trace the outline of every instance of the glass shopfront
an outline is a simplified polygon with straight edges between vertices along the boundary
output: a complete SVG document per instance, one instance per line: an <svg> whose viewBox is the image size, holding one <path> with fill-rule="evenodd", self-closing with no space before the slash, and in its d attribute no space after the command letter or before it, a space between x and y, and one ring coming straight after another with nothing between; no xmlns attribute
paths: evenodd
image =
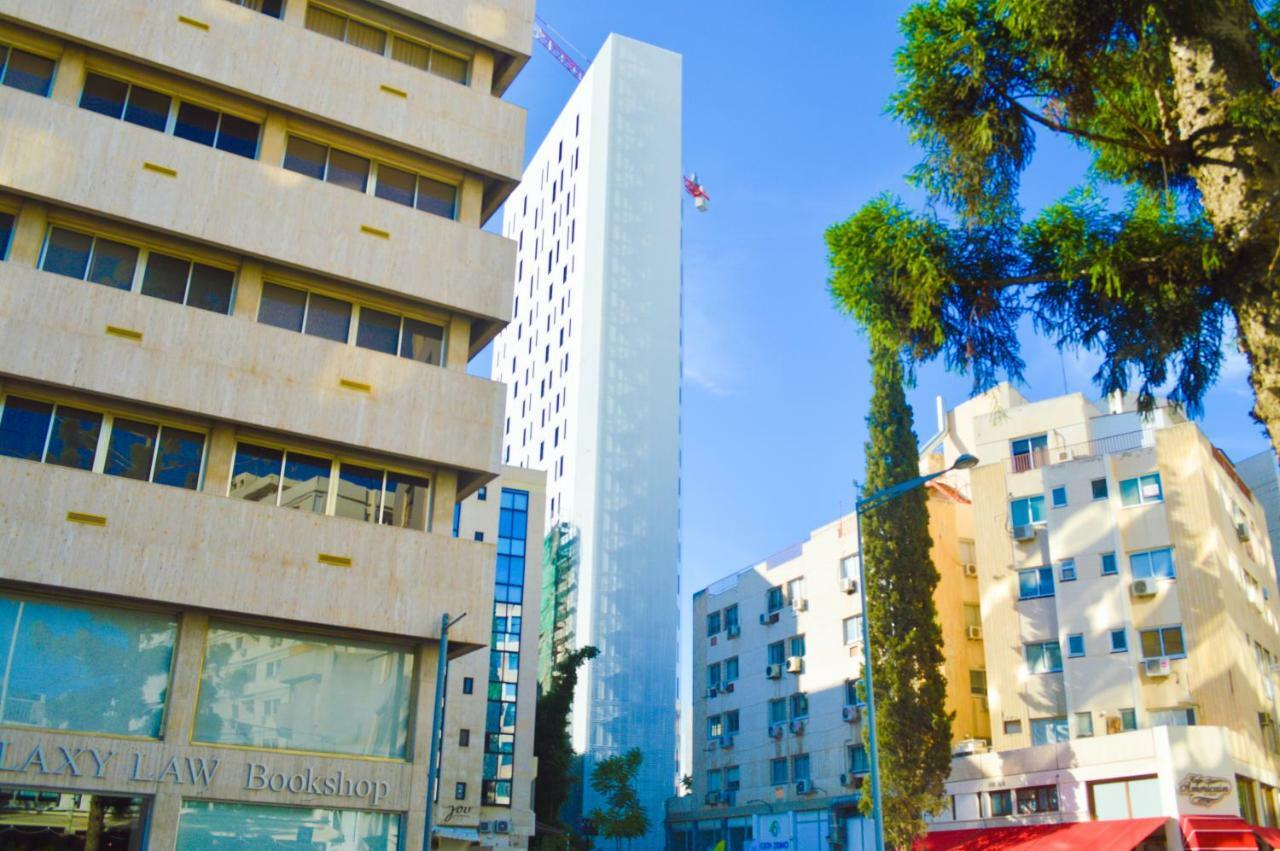
<svg viewBox="0 0 1280 851"><path fill-rule="evenodd" d="M11 851L142 851L148 799L143 798L4 787L0 787L0 849Z"/></svg>
<svg viewBox="0 0 1280 851"><path fill-rule="evenodd" d="M176 851L263 851L267 849L305 849L309 851L396 851L400 848L401 820L400 815L356 810L284 807L189 800L184 802L179 823Z"/></svg>

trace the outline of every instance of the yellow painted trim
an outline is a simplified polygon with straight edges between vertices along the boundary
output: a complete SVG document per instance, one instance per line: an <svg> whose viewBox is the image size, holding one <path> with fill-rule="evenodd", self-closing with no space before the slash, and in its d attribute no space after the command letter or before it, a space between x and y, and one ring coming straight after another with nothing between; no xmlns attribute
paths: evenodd
<svg viewBox="0 0 1280 851"><path fill-rule="evenodd" d="M150 162L143 162L143 169L168 177L176 178L178 173L175 169L163 166Z"/></svg>
<svg viewBox="0 0 1280 851"><path fill-rule="evenodd" d="M70 522L99 527L104 527L108 524L105 516L72 511L67 511L65 519Z"/></svg>
<svg viewBox="0 0 1280 851"><path fill-rule="evenodd" d="M344 378L340 378L339 385L344 388L364 393L372 393L372 386L367 383Z"/></svg>
<svg viewBox="0 0 1280 851"><path fill-rule="evenodd" d="M135 342L142 342L143 338L143 333L139 331L112 325L107 325L104 330L106 334Z"/></svg>
<svg viewBox="0 0 1280 851"><path fill-rule="evenodd" d="M388 231L373 227L369 225L361 225L360 229L362 233L379 238L389 240L391 236Z"/></svg>
<svg viewBox="0 0 1280 851"><path fill-rule="evenodd" d="M208 23L194 19L184 15L179 15L177 19L180 23L184 24L203 31L209 31L210 27Z"/></svg>
<svg viewBox="0 0 1280 851"><path fill-rule="evenodd" d="M381 91L393 96L404 99L408 99L408 93L398 88L393 87L386 84L383 84L379 86Z"/></svg>
<svg viewBox="0 0 1280 851"><path fill-rule="evenodd" d="M344 567L348 568L353 566L353 560L351 557L341 556L325 553L319 553L317 557L317 561L322 564L335 567Z"/></svg>

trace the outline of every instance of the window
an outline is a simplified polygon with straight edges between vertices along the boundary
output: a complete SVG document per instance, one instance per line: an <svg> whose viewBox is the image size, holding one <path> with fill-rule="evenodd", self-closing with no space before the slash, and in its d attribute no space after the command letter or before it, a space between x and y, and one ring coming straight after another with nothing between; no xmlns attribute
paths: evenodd
<svg viewBox="0 0 1280 851"><path fill-rule="evenodd" d="M1150 726L1196 726L1196 710L1192 707L1175 707L1171 708L1149 710L1148 717Z"/></svg>
<svg viewBox="0 0 1280 851"><path fill-rule="evenodd" d="M1119 710L1122 731L1132 731L1138 729L1136 717L1136 712L1134 708L1123 708Z"/></svg>
<svg viewBox="0 0 1280 851"><path fill-rule="evenodd" d="M773 665L780 665L784 663L785 659L785 648L782 640L768 645L767 650L768 664Z"/></svg>
<svg viewBox="0 0 1280 851"><path fill-rule="evenodd" d="M369 193L372 180L372 192L377 197L450 219L456 218L456 187L438 180L413 174L330 146L290 135L282 165L286 169L362 193Z"/></svg>
<svg viewBox="0 0 1280 851"><path fill-rule="evenodd" d="M707 615L707 636L716 636L721 630L721 615L720 611L716 611Z"/></svg>
<svg viewBox="0 0 1280 851"><path fill-rule="evenodd" d="M790 638L789 643L789 655L793 657L803 657L805 654L805 638L803 634Z"/></svg>
<svg viewBox="0 0 1280 851"><path fill-rule="evenodd" d="M854 554L842 558L839 564L840 578L857 581L859 574L859 554Z"/></svg>
<svg viewBox="0 0 1280 851"><path fill-rule="evenodd" d="M729 766L724 769L725 787L726 791L736 791L740 789L741 782L740 779L740 770L738 766Z"/></svg>
<svg viewBox="0 0 1280 851"><path fill-rule="evenodd" d="M0 84L44 97L49 94L55 66L53 60L0 44Z"/></svg>
<svg viewBox="0 0 1280 851"><path fill-rule="evenodd" d="M1031 718L1031 737L1033 746L1051 743L1064 742L1069 739L1069 730L1066 716L1056 716L1045 718Z"/></svg>
<svg viewBox="0 0 1280 851"><path fill-rule="evenodd" d="M725 608L723 611L724 626L726 630L735 631L740 628L739 612L738 605L734 604Z"/></svg>
<svg viewBox="0 0 1280 851"><path fill-rule="evenodd" d="M860 705L863 703L861 679L849 679L845 681L844 706L851 706Z"/></svg>
<svg viewBox="0 0 1280 851"><path fill-rule="evenodd" d="M794 781L806 781L810 779L810 758L808 754L799 754L792 757L792 773Z"/></svg>
<svg viewBox="0 0 1280 851"><path fill-rule="evenodd" d="M1033 674L1054 673L1062 671L1062 661L1060 645L1056 640L1049 642L1025 644L1025 655L1029 673Z"/></svg>
<svg viewBox="0 0 1280 851"><path fill-rule="evenodd" d="M1101 553L1100 559L1101 561L1101 576L1118 575L1118 568L1116 556L1114 552Z"/></svg>
<svg viewBox="0 0 1280 851"><path fill-rule="evenodd" d="M736 735L740 729L740 710L731 710L724 713L724 730L726 735Z"/></svg>
<svg viewBox="0 0 1280 851"><path fill-rule="evenodd" d="M1151 629L1139 630L1140 642L1144 659L1164 657L1175 658L1185 658L1186 652L1181 625L1175 625Z"/></svg>
<svg viewBox="0 0 1280 851"><path fill-rule="evenodd" d="M357 346L432 365L442 365L444 357L444 330L443 326L357 304L356 332L353 342Z"/></svg>
<svg viewBox="0 0 1280 851"><path fill-rule="evenodd" d="M1022 788L1016 791L1017 814L1028 814L1046 812L1056 812L1059 808L1057 786L1039 786Z"/></svg>
<svg viewBox="0 0 1280 851"><path fill-rule="evenodd" d="M843 636L845 645L861 644L863 640L863 627L861 615L855 615L843 620Z"/></svg>
<svg viewBox="0 0 1280 851"><path fill-rule="evenodd" d="M415 475L336 461L325 457L239 442L234 459L228 496L289 508L422 531L427 529L430 480ZM334 479L339 483L336 489L331 486Z"/></svg>
<svg viewBox="0 0 1280 851"><path fill-rule="evenodd" d="M718 769L707 771L707 790L712 793L721 791L722 776L722 772Z"/></svg>
<svg viewBox="0 0 1280 851"><path fill-rule="evenodd" d="M205 435L198 432L15 396L4 398L0 414L0 456L17 457L193 490L198 488L204 455ZM106 431L105 452L99 451L101 434Z"/></svg>
<svg viewBox="0 0 1280 851"><path fill-rule="evenodd" d="M463 85L467 84L469 73L469 59L447 52L437 47L405 38L331 10L311 4L307 9L305 23L307 29L425 71Z"/></svg>
<svg viewBox="0 0 1280 851"><path fill-rule="evenodd" d="M5 675L6 700L0 705L0 722L5 725L152 738L160 738L178 621L168 614L24 597L0 593L0 629L5 637L9 667Z"/></svg>
<svg viewBox="0 0 1280 851"><path fill-rule="evenodd" d="M970 688L971 695L982 697L987 697L987 674L985 669L971 669L969 672Z"/></svg>
<svg viewBox="0 0 1280 851"><path fill-rule="evenodd" d="M470 739L470 730L465 728L459 730L459 747L469 747Z"/></svg>
<svg viewBox="0 0 1280 851"><path fill-rule="evenodd" d="M735 656L727 659L723 662L724 674L724 681L726 684L734 682L739 679L739 658Z"/></svg>
<svg viewBox="0 0 1280 851"><path fill-rule="evenodd" d="M466 798L467 786L466 782L456 782L455 787L455 800L463 800Z"/></svg>
<svg viewBox="0 0 1280 851"><path fill-rule="evenodd" d="M1047 436L1042 434L1011 441L1012 466L1013 472L1017 473L1044 466L1047 458Z"/></svg>
<svg viewBox="0 0 1280 851"><path fill-rule="evenodd" d="M773 699L769 701L768 717L770 725L785 723L787 720L787 703L786 699Z"/></svg>
<svg viewBox="0 0 1280 851"><path fill-rule="evenodd" d="M283 0L229 0L233 3L262 13L268 16L278 19L282 17L283 9Z"/></svg>
<svg viewBox="0 0 1280 851"><path fill-rule="evenodd" d="M712 663L707 666L707 685L708 689L716 688L718 689L721 683L721 667L719 663Z"/></svg>
<svg viewBox="0 0 1280 851"><path fill-rule="evenodd" d="M1074 559L1064 559L1058 563L1059 579L1064 582L1076 580L1077 576Z"/></svg>
<svg viewBox="0 0 1280 851"><path fill-rule="evenodd" d="M1148 578L1153 579L1176 579L1176 571L1171 548L1166 548L1138 553L1131 553L1129 557L1132 576L1136 579Z"/></svg>
<svg viewBox="0 0 1280 851"><path fill-rule="evenodd" d="M707 717L707 740L718 739L722 736L724 731L723 727L722 716L718 714Z"/></svg>
<svg viewBox="0 0 1280 851"><path fill-rule="evenodd" d="M862 774L869 773L869 760L866 748L863 744L855 744L847 747L847 752L849 771L855 774Z"/></svg>
<svg viewBox="0 0 1280 851"><path fill-rule="evenodd" d="M1161 478L1159 473L1154 473L1143 476L1119 481L1122 505L1131 506L1162 501L1163 497Z"/></svg>
<svg viewBox="0 0 1280 851"><path fill-rule="evenodd" d="M39 266L42 270L127 291L136 291L150 296L223 314L230 314L234 276L233 271L55 226L49 229Z"/></svg>
<svg viewBox="0 0 1280 851"><path fill-rule="evenodd" d="M988 793L989 797L991 816L1005 816L1013 814L1012 792L1008 790L1000 790Z"/></svg>
<svg viewBox="0 0 1280 851"><path fill-rule="evenodd" d="M89 72L86 77L79 104L81 108L221 150L251 159L256 158L261 125L256 122L191 103L181 102L167 94L135 84Z"/></svg>
<svg viewBox="0 0 1280 851"><path fill-rule="evenodd" d="M219 802L184 798L179 819L176 851L216 848L225 843L228 836L253 837L246 840L260 848L269 848L275 837L317 836L324 837L310 842L312 848L336 851L340 848L399 848L401 843L402 816L398 814L352 809L324 809L312 805L301 807ZM352 797L351 802L359 807L360 800ZM247 788L262 789L267 787L254 785ZM264 784L271 775L262 775Z"/></svg>
<svg viewBox="0 0 1280 851"><path fill-rule="evenodd" d="M963 606L963 611L966 627L982 627L982 622L980 605L966 602Z"/></svg>
<svg viewBox="0 0 1280 851"><path fill-rule="evenodd" d="M1093 735L1093 718L1091 712L1078 712L1075 714L1076 724L1076 733L1077 737L1089 737Z"/></svg>
<svg viewBox="0 0 1280 851"><path fill-rule="evenodd" d="M1013 736L1014 735L1020 735L1022 731L1022 725L1020 720L1016 719L1006 719L1003 723L1003 731L1005 735Z"/></svg>
<svg viewBox="0 0 1280 851"><path fill-rule="evenodd" d="M805 600L804 587L804 581L803 577L799 577L789 580L786 584L786 596L787 602L793 606L797 605L799 601Z"/></svg>
<svg viewBox="0 0 1280 851"><path fill-rule="evenodd" d="M1111 653L1118 653L1127 652L1128 648L1127 643L1127 633L1124 628L1109 631Z"/></svg>
<svg viewBox="0 0 1280 851"><path fill-rule="evenodd" d="M393 645L228 625L212 625L208 631L199 691L193 740L204 743L400 759L405 759L413 675L413 652ZM245 676L245 669L268 657L284 660L274 681L253 680ZM265 720L256 713L261 694L283 694L289 696L274 720ZM354 705L343 695L359 694L362 698ZM278 647L271 646L271 638L284 639ZM305 679L306 689L297 685Z"/></svg>
<svg viewBox="0 0 1280 851"><path fill-rule="evenodd" d="M0 261L6 258L14 223L14 215L6 212L0 211Z"/></svg>
<svg viewBox="0 0 1280 851"><path fill-rule="evenodd" d="M1091 480L1091 493L1094 500L1106 499L1108 496L1108 486L1105 478Z"/></svg>
<svg viewBox="0 0 1280 851"><path fill-rule="evenodd" d="M783 608L784 600L783 589L779 586L769 588L766 595L767 611L771 613L779 611Z"/></svg>
<svg viewBox="0 0 1280 851"><path fill-rule="evenodd" d="M150 817L150 798L78 793L69 794L52 791L6 786L0 788L0 848L29 849L33 831L32 823L37 821L41 848L82 849L90 847L107 847L142 848L144 828ZM109 814L101 831L95 833L104 839L103 845L91 846L86 842L87 834L85 816L91 812ZM197 767L210 764L197 756L191 761ZM75 749L83 760L91 755L85 750ZM70 769L79 773L84 769Z"/></svg>
<svg viewBox="0 0 1280 851"><path fill-rule="evenodd" d="M1083 634L1078 633L1068 635L1068 657L1081 657L1086 656L1085 643Z"/></svg>
<svg viewBox="0 0 1280 851"><path fill-rule="evenodd" d="M778 786L787 784L788 780L788 766L786 758L776 758L771 760L770 765L770 777L771 785Z"/></svg>
<svg viewBox="0 0 1280 851"><path fill-rule="evenodd" d="M806 692L798 692L790 695L790 702L791 716L792 720L805 719L809 717L809 703Z"/></svg>
<svg viewBox="0 0 1280 851"><path fill-rule="evenodd" d="M1044 497L1040 495L1013 500L1011 504L1011 518L1013 526L1040 525L1045 524L1044 507Z"/></svg>
<svg viewBox="0 0 1280 851"><path fill-rule="evenodd" d="M258 317L260 323L345 343L348 340L353 306L347 302L270 283L264 283Z"/></svg>
<svg viewBox="0 0 1280 851"><path fill-rule="evenodd" d="M1054 583L1052 567L1040 567L1021 570L1018 572L1019 578L1019 599L1023 600L1048 597L1054 596Z"/></svg>
<svg viewBox="0 0 1280 851"><path fill-rule="evenodd" d="M470 677L463 677L462 690L463 694L469 695L474 692L474 678Z"/></svg>
<svg viewBox="0 0 1280 851"><path fill-rule="evenodd" d="M1052 506L1055 508L1066 507L1068 504L1066 486L1058 486L1051 489L1051 494Z"/></svg>
<svg viewBox="0 0 1280 851"><path fill-rule="evenodd" d="M1088 784L1088 792L1092 817L1097 820L1129 819L1147 817L1159 817L1164 815L1159 779L1154 776L1112 781L1097 782Z"/></svg>

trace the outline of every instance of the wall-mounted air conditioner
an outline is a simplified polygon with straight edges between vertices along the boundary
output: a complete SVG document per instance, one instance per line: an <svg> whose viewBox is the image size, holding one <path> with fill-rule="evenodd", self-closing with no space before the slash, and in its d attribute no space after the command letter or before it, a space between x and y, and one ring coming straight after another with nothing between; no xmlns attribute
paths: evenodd
<svg viewBox="0 0 1280 851"><path fill-rule="evenodd" d="M766 677L770 679L778 679L782 676L783 670L783 666L779 664L768 664L766 670Z"/></svg>
<svg viewBox="0 0 1280 851"><path fill-rule="evenodd" d="M797 656L789 656L786 661L786 670L790 673L800 673L803 669L803 657Z"/></svg>
<svg viewBox="0 0 1280 851"><path fill-rule="evenodd" d="M851 578L842 578L840 585L842 592L848 595L853 594L857 592L857 581Z"/></svg>
<svg viewBox="0 0 1280 851"><path fill-rule="evenodd" d="M966 627L966 635L969 640L982 640L983 636L983 627L975 625L971 625Z"/></svg>

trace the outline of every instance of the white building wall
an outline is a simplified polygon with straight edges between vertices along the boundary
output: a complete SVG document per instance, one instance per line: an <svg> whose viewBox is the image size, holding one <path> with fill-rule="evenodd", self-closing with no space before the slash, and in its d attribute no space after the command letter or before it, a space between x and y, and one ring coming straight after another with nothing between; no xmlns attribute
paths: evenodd
<svg viewBox="0 0 1280 851"><path fill-rule="evenodd" d="M638 790L655 826L647 847L660 847L662 805L675 783L679 539L680 289L680 56L612 34L529 165L522 184L507 202L503 231L519 245L513 322L494 344L494 376L509 385L504 461L548 471L548 523L569 522L580 530L580 558L576 607L576 641L598 647L602 654L584 670L572 719L574 746L587 754L586 774L599 759L639 746L646 755ZM587 785L584 811L598 805Z"/></svg>

